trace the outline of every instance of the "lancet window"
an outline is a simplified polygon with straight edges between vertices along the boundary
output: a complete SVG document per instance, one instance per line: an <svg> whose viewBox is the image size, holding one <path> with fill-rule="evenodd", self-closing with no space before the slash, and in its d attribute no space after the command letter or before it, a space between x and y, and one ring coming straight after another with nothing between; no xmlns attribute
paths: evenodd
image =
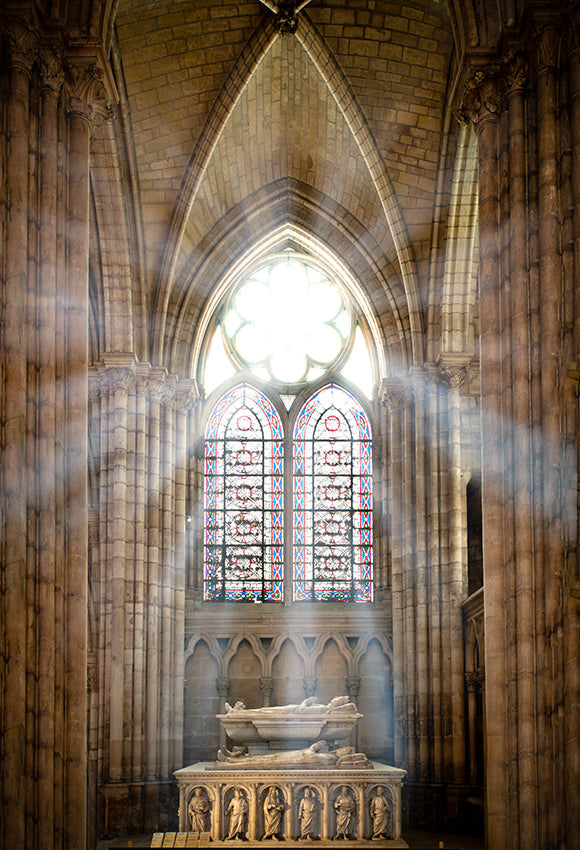
<svg viewBox="0 0 580 850"><path fill-rule="evenodd" d="M216 405L207 425L205 445L205 549L204 596L206 600L223 601L283 601L283 443L280 419L272 405L264 395L250 385L244 383L227 392Z"/></svg>

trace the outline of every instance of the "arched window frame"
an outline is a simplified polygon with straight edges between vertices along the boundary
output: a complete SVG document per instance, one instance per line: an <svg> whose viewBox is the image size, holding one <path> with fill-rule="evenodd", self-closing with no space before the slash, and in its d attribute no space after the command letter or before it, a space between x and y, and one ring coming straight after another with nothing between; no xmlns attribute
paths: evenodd
<svg viewBox="0 0 580 850"><path fill-rule="evenodd" d="M284 405L279 395L266 385L262 385L246 372L230 380L210 397L206 406L207 420L204 430L204 446L207 442L208 430L213 414L224 398L243 385L250 386L266 398L279 418L284 435L283 464L283 498L284 526L282 552L283 594L277 592L275 598L266 594L224 592L207 595L207 575L205 554L202 563L205 602L284 602L288 604L311 602L351 602L368 603L373 601L374 569L372 539L373 511L372 477L373 471L372 448L373 433L372 412L369 404L364 402L355 388L339 376L329 375L297 395L289 410ZM372 484L367 493L368 506L365 527L370 538L365 574L351 580L348 589L343 587L333 593L298 593L296 589L295 558L295 468L294 451L295 423L308 401L329 386L333 386L350 397L363 413L368 436L366 440L368 449L365 470ZM203 528L204 552L207 539L207 529ZM204 473L204 512L206 495L206 482ZM360 585L363 581L367 584L364 591ZM270 579L266 576L264 580L266 585Z"/></svg>
<svg viewBox="0 0 580 850"><path fill-rule="evenodd" d="M204 453L204 600L209 601L282 601L284 574L283 507L284 453L283 427L278 413L265 394L249 383L243 382L230 387L213 405L205 430Z"/></svg>
<svg viewBox="0 0 580 850"><path fill-rule="evenodd" d="M322 601L371 602L373 598L373 503L372 490L373 472L371 423L363 407L353 394L333 380L311 392L295 418L292 443L293 457L292 479L293 501L292 521L293 541L293 601Z"/></svg>
<svg viewBox="0 0 580 850"><path fill-rule="evenodd" d="M223 328L223 309L231 292L242 278L288 247L305 255L310 254L318 264L329 269L330 275L340 279L347 292L358 330L367 347L372 365L373 385L376 389L386 372L385 349L375 315L367 296L344 263L308 234L293 228L285 228L248 250L238 262L227 271L213 292L201 316L197 341L192 350L191 363L203 393L205 371L209 349L218 328ZM293 544L293 493L291 468L293 461L292 436L294 420L305 399L328 383L335 383L355 398L365 413L375 439L379 436L374 415L375 400L371 399L368 386L362 389L352 384L356 372L348 377L334 370L343 366L337 361L326 373L310 383L293 389L262 380L254 373L237 366L238 371L230 373L219 386L211 384L207 402L200 411L202 421L208 415L216 401L226 389L245 381L261 390L277 410L284 425L285 439L284 477L285 481L284 510L285 518L284 543L284 604L293 604L294 597L292 560ZM371 557L372 582L375 587L378 573L374 561L375 549ZM350 593L341 598L343 602L357 599L356 594ZM374 595L372 589L370 594L358 601L370 601ZM203 573L204 565L201 557L197 562ZM196 587L203 578L201 575L193 581ZM289 396L294 394L294 401L289 408Z"/></svg>

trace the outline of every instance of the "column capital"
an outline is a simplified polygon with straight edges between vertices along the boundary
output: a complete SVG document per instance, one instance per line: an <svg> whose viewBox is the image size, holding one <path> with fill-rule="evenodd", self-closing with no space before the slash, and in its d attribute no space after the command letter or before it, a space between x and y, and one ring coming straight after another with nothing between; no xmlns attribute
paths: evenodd
<svg viewBox="0 0 580 850"><path fill-rule="evenodd" d="M509 50L505 57L504 62L505 75L504 78L508 97L519 94L523 94L526 89L528 81L528 62L522 51L514 50Z"/></svg>
<svg viewBox="0 0 580 850"><path fill-rule="evenodd" d="M272 692L273 688L273 677L260 677L259 680L259 685L263 700L264 701L269 698Z"/></svg>
<svg viewBox="0 0 580 850"><path fill-rule="evenodd" d="M562 33L561 28L553 23L538 27L536 35L536 57L538 69L538 74L542 74L557 68L560 45Z"/></svg>
<svg viewBox="0 0 580 850"><path fill-rule="evenodd" d="M408 382L404 381L400 378L386 378L381 381L379 392L379 398L382 405L388 408L390 412L402 408L412 401L413 394Z"/></svg>
<svg viewBox="0 0 580 850"><path fill-rule="evenodd" d="M216 689L220 698L225 698L228 696L232 683L230 678L226 677L217 677L215 681L216 685Z"/></svg>
<svg viewBox="0 0 580 850"><path fill-rule="evenodd" d="M94 112L98 110L106 113L108 109L107 98L104 82L104 71L96 64L90 64L74 63L69 60L65 66L65 78L64 82L65 104L67 115L80 117L88 123L92 128Z"/></svg>
<svg viewBox="0 0 580 850"><path fill-rule="evenodd" d="M479 668L478 670L470 671L465 672L465 681L466 687L469 693L476 693L480 691L483 686L483 677L482 672Z"/></svg>
<svg viewBox="0 0 580 850"><path fill-rule="evenodd" d="M497 68L477 69L465 83L463 101L456 113L457 119L463 123L473 123L477 129L488 121L497 119L501 110L504 91L504 86L501 74Z"/></svg>
<svg viewBox="0 0 580 850"><path fill-rule="evenodd" d="M107 355L103 355L101 362L96 365L90 374L90 378L95 380L97 392L113 392L118 389L128 390L135 384L136 376L136 359L133 355L121 354L111 354Z"/></svg>
<svg viewBox="0 0 580 850"><path fill-rule="evenodd" d="M354 701L356 700L359 694L361 683L361 677L357 676L348 676L345 683L348 694L351 700Z"/></svg>
<svg viewBox="0 0 580 850"><path fill-rule="evenodd" d="M303 682L303 686L304 692L307 697L315 696L317 688L318 682L316 677L304 677Z"/></svg>
<svg viewBox="0 0 580 850"><path fill-rule="evenodd" d="M52 40L42 44L38 56L39 60L41 84L44 89L48 89L58 94L62 88L64 81L64 53L62 44L56 40Z"/></svg>
<svg viewBox="0 0 580 850"><path fill-rule="evenodd" d="M21 71L30 77L33 64L37 56L39 41L38 34L28 21L20 17L11 17L3 21L2 29L6 36L8 48L8 60L10 67Z"/></svg>
<svg viewBox="0 0 580 850"><path fill-rule="evenodd" d="M182 412L186 412L195 407L199 399L199 391L197 383L194 379L179 379L174 388L174 392L176 409Z"/></svg>
<svg viewBox="0 0 580 850"><path fill-rule="evenodd" d="M167 393L166 381L167 381L169 375L166 369L162 367L158 367L154 368L150 368L148 372L148 388L150 397L153 401L161 403L165 400Z"/></svg>
<svg viewBox="0 0 580 850"><path fill-rule="evenodd" d="M440 375L442 380L451 388L458 389L464 384L469 375L472 359L469 355L450 353L440 355L439 359Z"/></svg>

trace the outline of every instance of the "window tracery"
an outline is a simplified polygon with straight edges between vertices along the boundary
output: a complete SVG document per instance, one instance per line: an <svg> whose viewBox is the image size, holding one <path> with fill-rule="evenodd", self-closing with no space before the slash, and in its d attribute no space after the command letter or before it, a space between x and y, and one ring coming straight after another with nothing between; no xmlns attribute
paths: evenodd
<svg viewBox="0 0 580 850"><path fill-rule="evenodd" d="M283 602L285 585L293 601L372 602L373 596L372 500L372 437L370 423L361 403L337 381L338 374L353 355L357 364L365 362L366 347L350 299L329 272L299 253L290 250L259 262L239 279L221 303L204 372L219 383L219 374L238 373L242 382L222 393L210 412L205 433L204 504L204 599L208 601ZM295 399L311 384L314 389L299 409ZM264 392L250 382L252 373L263 383ZM320 379L326 375L328 382L320 387Z"/></svg>

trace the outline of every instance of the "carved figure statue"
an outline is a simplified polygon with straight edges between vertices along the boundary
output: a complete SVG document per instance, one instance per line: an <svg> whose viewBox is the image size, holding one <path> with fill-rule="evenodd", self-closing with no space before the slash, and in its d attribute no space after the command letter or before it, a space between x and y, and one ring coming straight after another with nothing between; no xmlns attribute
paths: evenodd
<svg viewBox="0 0 580 850"><path fill-rule="evenodd" d="M188 810L191 828L191 831L199 833L207 831L208 814L210 810L210 806L208 798L204 793L202 787L196 787L189 803Z"/></svg>
<svg viewBox="0 0 580 850"><path fill-rule="evenodd" d="M341 791L334 802L334 806L336 813L336 838L348 839L350 825L356 809L355 802L349 791L348 786L342 786Z"/></svg>
<svg viewBox="0 0 580 850"><path fill-rule="evenodd" d="M390 806L388 801L384 794L383 788L380 785L376 790L376 794L371 800L370 809L370 813L373 824L372 840L379 840L383 837L388 838L388 825Z"/></svg>
<svg viewBox="0 0 580 850"><path fill-rule="evenodd" d="M280 795L279 789L275 786L270 786L268 793L264 801L263 809L265 832L263 838L265 840L271 838L279 841L279 834L281 830L282 815L285 807Z"/></svg>
<svg viewBox="0 0 580 850"><path fill-rule="evenodd" d="M332 698L328 704L319 703L316 697L308 697L299 704L291 704L280 706L270 706L252 709L247 709L245 705L242 701L237 701L232 707L227 701L225 704L226 713L231 714L235 714L244 712L259 713L260 715L273 716L281 714L313 714L336 713L350 713L358 711L356 704L350 701L349 697L345 696L339 696Z"/></svg>
<svg viewBox="0 0 580 850"><path fill-rule="evenodd" d="M234 795L230 801L225 814L230 816L229 831L226 840L230 840L236 838L244 839L246 836L249 805L246 797L241 788L234 788Z"/></svg>
<svg viewBox="0 0 580 850"><path fill-rule="evenodd" d="M330 752L328 743L324 741L318 741L304 749L298 750L249 755L239 748L231 751L224 747L219 750L217 758L219 762L231 762L247 768L269 769L302 768L310 767L319 768L347 767L349 768L370 767L371 763L364 754L355 752L353 747L342 747Z"/></svg>
<svg viewBox="0 0 580 850"><path fill-rule="evenodd" d="M298 818L300 822L301 830L300 839L304 839L311 840L315 834L318 816L318 803L313 789L307 786L299 807Z"/></svg>

